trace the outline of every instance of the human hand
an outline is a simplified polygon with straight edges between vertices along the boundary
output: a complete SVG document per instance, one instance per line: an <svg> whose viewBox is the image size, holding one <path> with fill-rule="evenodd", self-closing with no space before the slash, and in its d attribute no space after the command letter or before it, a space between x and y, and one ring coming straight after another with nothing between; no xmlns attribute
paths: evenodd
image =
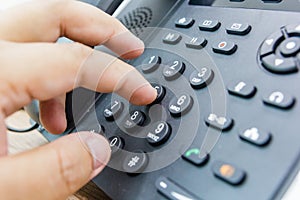
<svg viewBox="0 0 300 200"><path fill-rule="evenodd" d="M128 32L124 26L112 17L91 6L77 1L67 0L56 0L40 1L36 0L29 3L15 7L1 13L0 22L0 97L0 155L6 155L6 133L4 118L30 102L33 98L40 100L40 116L43 124L51 133L61 133L66 127L66 122L64 109L65 93L79 86L95 89L99 92L116 92L128 99L133 103L142 105L152 102L156 96L156 92L146 80L131 66L119 60L101 52L95 51L85 45L93 46L103 44L124 58L133 58L139 56L143 51L143 43ZM110 157L110 149L106 140L98 134L91 134L87 132L82 132L63 137L52 143L27 152L12 156L5 156L0 159L0 189L1 199L63 199L76 191L104 168ZM53 43L62 35L81 43L61 44Z"/></svg>

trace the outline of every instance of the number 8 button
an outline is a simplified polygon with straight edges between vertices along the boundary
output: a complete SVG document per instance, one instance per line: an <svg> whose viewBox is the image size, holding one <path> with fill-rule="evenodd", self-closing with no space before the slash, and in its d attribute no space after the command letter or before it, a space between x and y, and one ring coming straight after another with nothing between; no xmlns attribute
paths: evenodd
<svg viewBox="0 0 300 200"><path fill-rule="evenodd" d="M175 97L170 101L169 108L169 112L174 116L180 116L184 114L189 111L193 104L193 100L191 96L187 94L183 93L178 97L179 98Z"/></svg>

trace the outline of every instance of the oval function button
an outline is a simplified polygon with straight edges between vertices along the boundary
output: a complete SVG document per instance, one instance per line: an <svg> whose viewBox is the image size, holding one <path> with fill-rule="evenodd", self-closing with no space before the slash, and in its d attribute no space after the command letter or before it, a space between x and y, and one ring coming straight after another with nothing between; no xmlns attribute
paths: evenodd
<svg viewBox="0 0 300 200"><path fill-rule="evenodd" d="M157 56L154 55L149 58L145 59L143 63L142 70L145 73L149 73L154 71L158 68L160 63L161 63L161 58L158 56Z"/></svg>
<svg viewBox="0 0 300 200"><path fill-rule="evenodd" d="M193 100L191 96L185 93L178 96L179 97L174 97L170 102L169 107L169 111L172 115L177 117L182 115L188 112L191 108L193 104Z"/></svg>
<svg viewBox="0 0 300 200"><path fill-rule="evenodd" d="M159 121L150 126L150 128L147 134L147 141L152 145L158 145L162 144L167 141L170 136L171 132L171 128L168 123L167 123L163 121Z"/></svg>
<svg viewBox="0 0 300 200"><path fill-rule="evenodd" d="M211 113L205 120L205 121L207 125L219 130L223 130L225 131L231 129L233 125L233 120L231 118L227 118L222 116L219 116L213 113Z"/></svg>
<svg viewBox="0 0 300 200"><path fill-rule="evenodd" d="M233 95L245 98L248 98L253 97L256 91L256 87L243 81L234 81L230 83L229 83L227 87L229 93Z"/></svg>
<svg viewBox="0 0 300 200"><path fill-rule="evenodd" d="M107 119L105 120L111 121L115 120L122 112L124 107L123 103L117 100L114 101L109 105L105 108L104 113L103 113L105 118Z"/></svg>
<svg viewBox="0 0 300 200"><path fill-rule="evenodd" d="M279 91L274 91L269 94L263 97L263 102L268 105L283 109L287 109L292 108L295 102L295 97L292 96L292 95Z"/></svg>
<svg viewBox="0 0 300 200"><path fill-rule="evenodd" d="M259 128L253 127L248 129L243 131L244 132L239 133L239 137L243 140L258 146L263 146L269 143L271 139L271 134L268 132L263 131L258 129Z"/></svg>
<svg viewBox="0 0 300 200"><path fill-rule="evenodd" d="M246 174L245 171L232 164L226 162L220 161L215 161L212 167L213 172L215 176L228 183L233 185L237 185L242 183L245 179L246 178Z"/></svg>
<svg viewBox="0 0 300 200"><path fill-rule="evenodd" d="M198 89L205 87L213 80L213 77L214 75L212 70L207 68L208 67L204 67L199 70L200 71L195 71L191 74L190 79L190 83L193 88Z"/></svg>
<svg viewBox="0 0 300 200"><path fill-rule="evenodd" d="M177 78L182 74L183 74L183 73L185 69L185 64L183 62L176 60L171 62L164 67L163 73L164 77L168 80L173 80Z"/></svg>

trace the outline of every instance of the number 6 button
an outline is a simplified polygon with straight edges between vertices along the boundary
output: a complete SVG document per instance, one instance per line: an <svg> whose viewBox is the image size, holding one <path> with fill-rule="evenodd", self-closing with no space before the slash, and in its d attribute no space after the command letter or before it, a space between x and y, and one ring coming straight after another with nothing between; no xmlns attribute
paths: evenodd
<svg viewBox="0 0 300 200"><path fill-rule="evenodd" d="M171 128L170 127L167 123L163 121L159 121L150 126L150 128L147 134L147 141L152 145L159 145L167 141L169 137L171 132Z"/></svg>
<svg viewBox="0 0 300 200"><path fill-rule="evenodd" d="M193 104L193 100L191 96L187 94L183 93L178 97L179 98L175 97L170 101L169 107L169 111L172 115L177 117L182 115L188 112L192 106Z"/></svg>

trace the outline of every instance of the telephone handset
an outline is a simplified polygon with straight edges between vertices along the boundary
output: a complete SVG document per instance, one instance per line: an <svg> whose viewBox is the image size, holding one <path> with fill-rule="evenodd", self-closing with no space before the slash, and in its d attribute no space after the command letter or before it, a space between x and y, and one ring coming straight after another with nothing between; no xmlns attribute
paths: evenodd
<svg viewBox="0 0 300 200"><path fill-rule="evenodd" d="M298 174L300 152L299 143L300 137L298 133L300 116L299 110L300 86L299 68L300 64L300 4L298 0L156 0L124 0L113 14L135 34L146 42L145 54L129 63L137 68L145 78L149 80L158 91L157 103L146 106L133 106L119 96L110 94L100 94L80 88L68 95L66 111L68 120L68 128L65 134L82 130L101 131L110 142L113 154L110 162L103 172L92 181L112 199L222 199L278 199L283 197L293 179ZM48 133L42 132L50 140L56 139Z"/></svg>

